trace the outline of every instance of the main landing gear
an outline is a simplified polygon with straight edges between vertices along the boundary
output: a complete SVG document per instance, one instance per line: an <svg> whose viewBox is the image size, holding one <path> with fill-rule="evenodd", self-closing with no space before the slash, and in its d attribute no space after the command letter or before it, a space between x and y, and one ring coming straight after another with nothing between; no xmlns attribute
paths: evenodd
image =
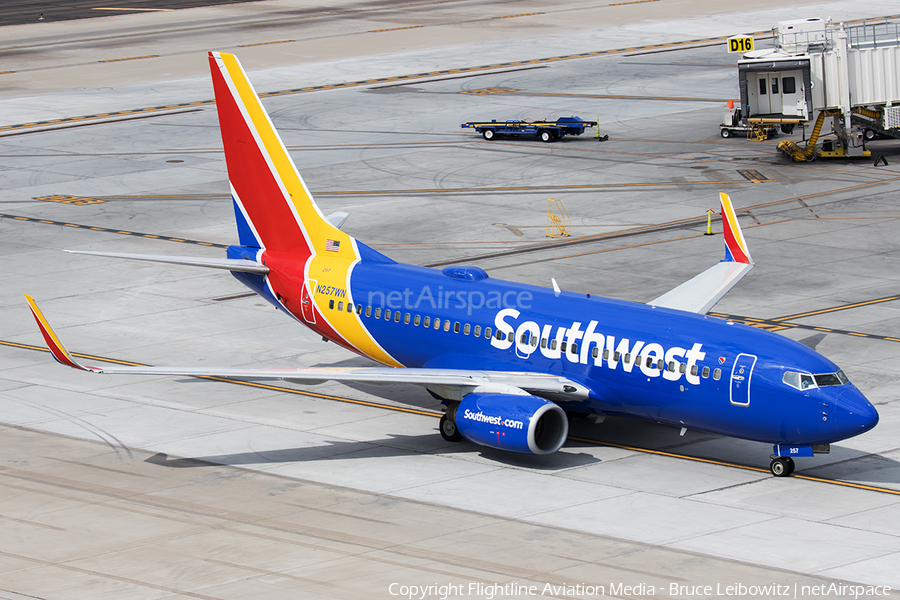
<svg viewBox="0 0 900 600"><path fill-rule="evenodd" d="M777 477L785 477L791 475L795 469L795 465L793 459L789 457L778 457L773 459L770 465L770 472Z"/></svg>
<svg viewBox="0 0 900 600"><path fill-rule="evenodd" d="M447 442L459 442L464 439L462 435L459 431L455 423L449 419L444 415L440 419L439 428L441 435Z"/></svg>

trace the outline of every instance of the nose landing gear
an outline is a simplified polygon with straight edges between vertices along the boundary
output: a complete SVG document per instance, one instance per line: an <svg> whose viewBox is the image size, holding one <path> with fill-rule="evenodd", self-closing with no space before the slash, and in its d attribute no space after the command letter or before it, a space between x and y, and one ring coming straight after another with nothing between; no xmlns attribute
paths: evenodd
<svg viewBox="0 0 900 600"><path fill-rule="evenodd" d="M777 477L785 477L791 475L795 469L795 465L793 459L789 457L777 457L772 459L770 466L770 472Z"/></svg>

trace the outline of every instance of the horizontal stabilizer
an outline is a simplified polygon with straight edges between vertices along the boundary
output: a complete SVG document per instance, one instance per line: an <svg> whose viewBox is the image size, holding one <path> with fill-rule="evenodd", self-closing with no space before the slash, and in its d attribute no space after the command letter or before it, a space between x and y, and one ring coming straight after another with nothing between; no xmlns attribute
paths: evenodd
<svg viewBox="0 0 900 600"><path fill-rule="evenodd" d="M86 251L64 250L70 253L118 258L132 260L193 266L261 274L266 274L270 271L266 266L257 262L243 259L213 258L192 257L184 256L154 255Z"/></svg>
<svg viewBox="0 0 900 600"><path fill-rule="evenodd" d="M725 240L725 257L722 261L691 279L648 303L654 306L669 308L700 314L705 314L754 266L728 194L720 193L722 211L723 233Z"/></svg>

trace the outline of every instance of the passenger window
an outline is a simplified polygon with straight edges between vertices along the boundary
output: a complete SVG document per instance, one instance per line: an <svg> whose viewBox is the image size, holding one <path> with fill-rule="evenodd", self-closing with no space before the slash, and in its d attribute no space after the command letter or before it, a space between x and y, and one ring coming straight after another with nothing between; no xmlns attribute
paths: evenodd
<svg viewBox="0 0 900 600"><path fill-rule="evenodd" d="M625 364L629 364L631 361L631 354L627 352L624 356L624 360ZM640 361L640 357L638 355L637 359L639 363ZM616 363L618 360L618 358L615 358ZM616 352L616 356L620 353Z"/></svg>
<svg viewBox="0 0 900 600"><path fill-rule="evenodd" d="M720 368L716 368L713 372L713 379L716 380L720 380L721 376L721 370Z"/></svg>
<svg viewBox="0 0 900 600"><path fill-rule="evenodd" d="M782 86L784 94L792 94L796 93L795 78L793 77L786 77L782 79Z"/></svg>
<svg viewBox="0 0 900 600"><path fill-rule="evenodd" d="M702 370L702 376L704 379L709 377L710 369L708 366L704 366Z"/></svg>
<svg viewBox="0 0 900 600"><path fill-rule="evenodd" d="M609 358L609 349L604 349L603 354L603 358L604 360L608 360Z"/></svg>
<svg viewBox="0 0 900 600"><path fill-rule="evenodd" d="M670 361L668 364L667 369L670 372L674 372L675 370L675 363L674 361Z"/></svg>
<svg viewBox="0 0 900 600"><path fill-rule="evenodd" d="M398 323L400 322L401 314L399 311L395 311L394 316L394 320L397 324ZM407 316L408 318L408 314L407 312Z"/></svg>
<svg viewBox="0 0 900 600"><path fill-rule="evenodd" d="M486 339L490 339L491 338L492 330L490 327L486 327L488 328L485 328L485 337Z"/></svg>
<svg viewBox="0 0 900 600"><path fill-rule="evenodd" d="M385 321L386 320L390 320L391 314L391 310L389 309L385 309L384 314Z"/></svg>
<svg viewBox="0 0 900 600"><path fill-rule="evenodd" d="M664 369L664 363L663 359L659 359L657 362L656 367L660 371Z"/></svg>
<svg viewBox="0 0 900 600"><path fill-rule="evenodd" d="M507 335L507 341L512 342L514 341L514 334L511 330Z"/></svg>
<svg viewBox="0 0 900 600"><path fill-rule="evenodd" d="M570 351L573 354L577 354L578 349L578 345L577 343L573 343L571 346Z"/></svg>
<svg viewBox="0 0 900 600"><path fill-rule="evenodd" d="M338 311L343 311L343 301L339 301L341 302L338 302Z"/></svg>
<svg viewBox="0 0 900 600"><path fill-rule="evenodd" d="M522 333L521 337L520 338L520 343L524 344L527 340L527 333Z"/></svg>
<svg viewBox="0 0 900 600"><path fill-rule="evenodd" d="M415 315L414 320L414 326L419 326L421 322L421 318L419 315Z"/></svg>
<svg viewBox="0 0 900 600"><path fill-rule="evenodd" d="M426 328L430 327L430 316L425 316L423 322L423 326Z"/></svg>
<svg viewBox="0 0 900 600"><path fill-rule="evenodd" d="M557 349L558 340L554 339L550 341L550 349L554 351Z"/></svg>
<svg viewBox="0 0 900 600"><path fill-rule="evenodd" d="M592 356L595 360L599 355L599 348L595 346L592 350Z"/></svg>
<svg viewBox="0 0 900 600"><path fill-rule="evenodd" d="M375 310L374 317L376 319L380 319L381 317L381 313L382 309L379 307L378 306Z"/></svg>
<svg viewBox="0 0 900 600"><path fill-rule="evenodd" d="M778 94L779 92L778 78L777 77L773 77L771 81L772 87L772 94Z"/></svg>
<svg viewBox="0 0 900 600"><path fill-rule="evenodd" d="M560 345L560 351L563 353L565 353L567 348L567 343L566 341L562 341Z"/></svg>
<svg viewBox="0 0 900 600"><path fill-rule="evenodd" d="M541 341L541 348L547 348L547 344L548 340L546 338L542 338Z"/></svg>
<svg viewBox="0 0 900 600"><path fill-rule="evenodd" d="M365 312L365 316L367 317L371 317L371 315L372 309L371 311L371 306L366 306Z"/></svg>
<svg viewBox="0 0 900 600"><path fill-rule="evenodd" d="M470 333L471 328L470 324L465 324L463 330L464 335L469 335Z"/></svg>
<svg viewBox="0 0 900 600"><path fill-rule="evenodd" d="M454 325L454 333L459 333L460 329L460 324L459 322L455 322Z"/></svg>
<svg viewBox="0 0 900 600"><path fill-rule="evenodd" d="M620 356L620 352L616 351L613 354L613 362L614 362L618 363L621 355Z"/></svg>
<svg viewBox="0 0 900 600"><path fill-rule="evenodd" d="M767 80L768 79L764 78L759 80L760 95L767 95Z"/></svg>
<svg viewBox="0 0 900 600"><path fill-rule="evenodd" d="M481 333L481 327L480 325L476 325L474 328L474 330L473 335L476 337L480 337Z"/></svg>
<svg viewBox="0 0 900 600"><path fill-rule="evenodd" d="M531 346L533 347L537 347L539 338L536 336L532 336L531 339Z"/></svg>
<svg viewBox="0 0 900 600"><path fill-rule="evenodd" d="M434 329L436 330L440 330L441 320L436 318L435 320L434 318Z"/></svg>
<svg viewBox="0 0 900 600"><path fill-rule="evenodd" d="M358 316L360 313L361 315L363 306L361 304L357 304L356 307L356 312ZM369 314L365 315L368 316L368 315Z"/></svg>
<svg viewBox="0 0 900 600"><path fill-rule="evenodd" d="M697 365L692 365L690 374L695 377L698 373L698 369Z"/></svg>
<svg viewBox="0 0 900 600"><path fill-rule="evenodd" d="M444 323L443 330L446 331L444 332L449 331L450 327L451 324L449 320L445 320Z"/></svg>
<svg viewBox="0 0 900 600"><path fill-rule="evenodd" d="M335 300L331 299L329 301L329 309L333 309L334 307L334 301Z"/></svg>
<svg viewBox="0 0 900 600"><path fill-rule="evenodd" d="M680 363L679 368L679 373L684 374L686 371L686 364L684 363ZM692 366L692 375L696 375L696 366Z"/></svg>
<svg viewBox="0 0 900 600"><path fill-rule="evenodd" d="M409 324L410 322L411 317L410 313L406 313L404 316L404 324ZM399 319L399 311L397 314Z"/></svg>

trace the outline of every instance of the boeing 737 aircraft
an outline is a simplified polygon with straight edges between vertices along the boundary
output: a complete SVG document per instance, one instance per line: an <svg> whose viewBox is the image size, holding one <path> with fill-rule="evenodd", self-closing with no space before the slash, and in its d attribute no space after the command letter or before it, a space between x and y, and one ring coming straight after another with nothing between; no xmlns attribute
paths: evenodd
<svg viewBox="0 0 900 600"><path fill-rule="evenodd" d="M308 384L327 380L378 383L404 382L423 386L447 407L438 427L444 439L539 455L555 453L567 439L569 416L620 415L774 444L771 473L786 477L795 469L793 459L829 451L831 443L863 433L877 424L877 411L834 363L803 345L773 333L708 316L707 312L754 264L727 194L720 194L726 253L723 261L646 305L562 292L553 280L553 290L492 279L482 268L461 266L438 270L397 263L340 230L345 214L326 218L316 204L237 59L231 54L210 53L209 58L240 244L229 247L224 259L81 252L89 254L226 269L267 301L325 338L385 366L368 368L214 368L86 366L78 363L64 347L31 297L26 298L55 359L68 367L98 373L216 376L240 378L279 378Z"/></svg>

